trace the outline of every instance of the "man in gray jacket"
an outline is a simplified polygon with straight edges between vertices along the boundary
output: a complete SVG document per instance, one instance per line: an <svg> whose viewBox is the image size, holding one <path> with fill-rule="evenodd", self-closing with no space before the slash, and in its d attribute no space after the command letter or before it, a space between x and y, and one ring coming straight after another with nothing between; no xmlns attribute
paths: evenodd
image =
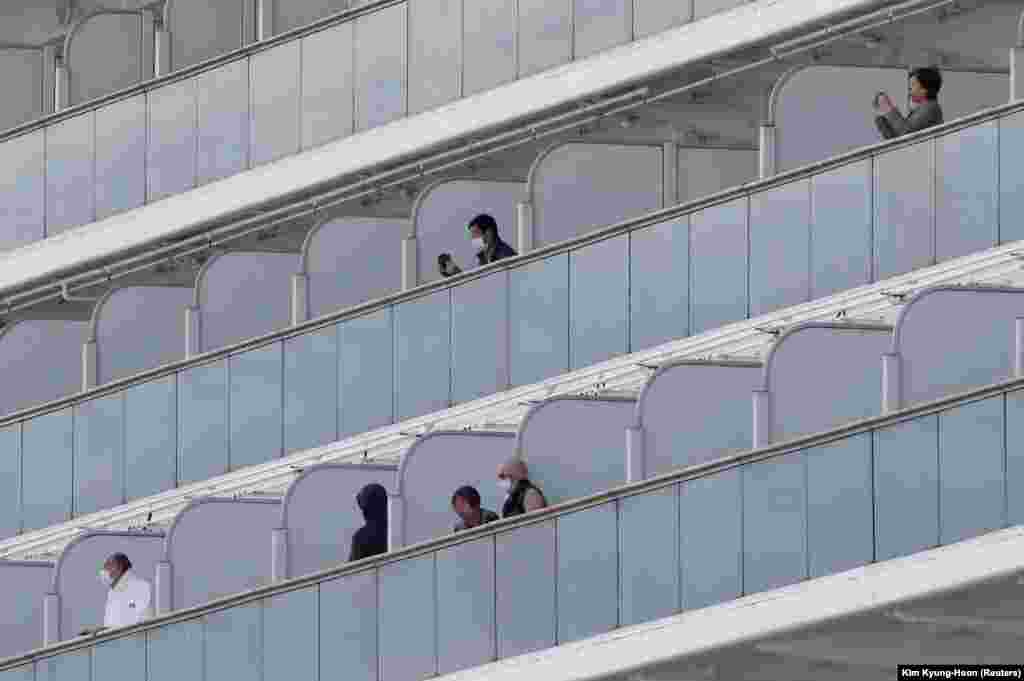
<svg viewBox="0 0 1024 681"><path fill-rule="evenodd" d="M876 97L875 108L878 114L875 119L876 126L885 139L890 139L943 123L943 115L941 107L936 100L942 85L942 76L936 68L920 68L912 71L909 77L910 98L914 106L905 118L896 107L886 93L881 93Z"/></svg>

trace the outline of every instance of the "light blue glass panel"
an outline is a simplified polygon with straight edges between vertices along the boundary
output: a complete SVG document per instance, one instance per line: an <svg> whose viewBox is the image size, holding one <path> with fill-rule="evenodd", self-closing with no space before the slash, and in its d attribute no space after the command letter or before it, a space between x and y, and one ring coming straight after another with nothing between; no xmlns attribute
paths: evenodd
<svg viewBox="0 0 1024 681"><path fill-rule="evenodd" d="M73 488L72 469L74 433L72 409L60 411L37 417L23 423L22 446L22 507L23 527L25 531L38 529L71 519Z"/></svg>
<svg viewBox="0 0 1024 681"><path fill-rule="evenodd" d="M338 438L338 329L336 325L284 340L284 426L285 452L293 452L332 442Z"/></svg>
<svg viewBox="0 0 1024 681"><path fill-rule="evenodd" d="M806 485L805 468L802 453L795 453L786 456L743 466L743 514L744 558L743 575L744 593L755 593L797 582L806 577Z"/></svg>
<svg viewBox="0 0 1024 681"><path fill-rule="evenodd" d="M46 128L46 235L52 236L71 228L92 222L95 216L94 201L94 114L89 112L55 124Z"/></svg>
<svg viewBox="0 0 1024 681"><path fill-rule="evenodd" d="M178 482L182 485L207 479L228 471L228 438L227 377L226 362L222 361L183 370L178 375Z"/></svg>
<svg viewBox="0 0 1024 681"><path fill-rule="evenodd" d="M88 681L92 680L91 669L91 648L86 648L41 660L37 663L36 676L36 681Z"/></svg>
<svg viewBox="0 0 1024 681"><path fill-rule="evenodd" d="M688 334L689 312L689 215L630 233L630 350L635 351L684 337Z"/></svg>
<svg viewBox="0 0 1024 681"><path fill-rule="evenodd" d="M125 391L125 493L127 501L152 495L175 487L177 479L177 403L176 376L172 375L164 378L134 386Z"/></svg>
<svg viewBox="0 0 1024 681"><path fill-rule="evenodd" d="M678 611L680 602L679 583L679 534L678 485L663 489L624 498L619 503L620 624L626 626L670 616Z"/></svg>
<svg viewBox="0 0 1024 681"><path fill-rule="evenodd" d="M380 569L379 633L380 639L380 681L401 681L405 679L420 679L436 675L435 626L434 555L429 555L388 564Z"/></svg>
<svg viewBox="0 0 1024 681"><path fill-rule="evenodd" d="M810 578L843 571L872 562L874 551L872 493L871 435L867 433L805 450L807 473L807 544Z"/></svg>
<svg viewBox="0 0 1024 681"><path fill-rule="evenodd" d="M149 631L147 649L149 669L147 681L178 681L188 679L203 680L203 660L204 622L200 620L191 620L162 626Z"/></svg>
<svg viewBox="0 0 1024 681"><path fill-rule="evenodd" d="M990 248L998 244L999 239L997 198L999 190L998 173L998 130L995 121L969 127L939 138L935 141L936 167L936 211L935 241L936 259L940 261Z"/></svg>
<svg viewBox="0 0 1024 681"><path fill-rule="evenodd" d="M452 288L452 398L455 403L468 401L506 389L509 381L508 362L508 317L509 273L504 271Z"/></svg>
<svg viewBox="0 0 1024 681"><path fill-rule="evenodd" d="M147 199L151 201L186 191L195 186L197 126L196 79L187 79L149 91L148 121L149 135L146 167Z"/></svg>
<svg viewBox="0 0 1024 681"><path fill-rule="evenodd" d="M511 271L510 276L510 378L512 386L533 383L567 371L569 350L568 337L568 255L557 255Z"/></svg>
<svg viewBox="0 0 1024 681"><path fill-rule="evenodd" d="M75 487L74 515L82 515L121 504L124 500L124 405L123 392L83 402L75 407L74 483Z"/></svg>
<svg viewBox="0 0 1024 681"><path fill-rule="evenodd" d="M875 212L874 239L875 279L879 280L930 265L934 262L934 234L932 226L932 142L926 141L909 147L881 154L875 158L874 190Z"/></svg>
<svg viewBox="0 0 1024 681"><path fill-rule="evenodd" d="M36 678L34 665L30 664L28 665L7 670L0 672L0 681L35 681Z"/></svg>
<svg viewBox="0 0 1024 681"><path fill-rule="evenodd" d="M275 596L264 601L263 680L286 679L290 681L317 681L319 666L319 595L316 586Z"/></svg>
<svg viewBox="0 0 1024 681"><path fill-rule="evenodd" d="M743 594L742 481L739 468L724 472L684 482L680 488L680 561L682 593L682 608L686 610L699 608L737 598Z"/></svg>
<svg viewBox="0 0 1024 681"><path fill-rule="evenodd" d="M5 161L0 166L0 204L4 209L5 218L0 228L0 251L12 249L44 238L45 234L45 132L39 131L10 139L0 143L0 153Z"/></svg>
<svg viewBox="0 0 1024 681"><path fill-rule="evenodd" d="M394 393L393 373L394 351L394 336L392 326L392 308L387 308L371 314L344 322L339 324L339 438L393 423L394 417L393 397Z"/></svg>
<svg viewBox="0 0 1024 681"><path fill-rule="evenodd" d="M496 537L496 593L497 650L499 658L509 657L556 645L555 581L556 577L555 544L555 528L551 522L523 527Z"/></svg>
<svg viewBox="0 0 1024 681"><path fill-rule="evenodd" d="M750 199L750 315L755 316L807 301L810 294L810 194L808 181L799 181L754 194Z"/></svg>
<svg viewBox="0 0 1024 681"><path fill-rule="evenodd" d="M92 660L92 678L105 681L148 681L147 672L147 661L146 638L144 634L117 639L99 644L93 649Z"/></svg>
<svg viewBox="0 0 1024 681"><path fill-rule="evenodd" d="M461 52L463 0L408 0L409 40L409 114L427 110L459 98L461 91L462 56Z"/></svg>
<svg viewBox="0 0 1024 681"><path fill-rule="evenodd" d="M690 273L691 311L690 332L694 334L746 318L748 313L748 254L747 199L741 199L706 209L691 216Z"/></svg>
<svg viewBox="0 0 1024 681"><path fill-rule="evenodd" d="M395 307L395 375L396 419L400 420L448 408L450 396L450 299L448 290L444 290Z"/></svg>
<svg viewBox="0 0 1024 681"><path fill-rule="evenodd" d="M570 254L570 369L582 368L628 352L629 334L629 236L625 235L587 246Z"/></svg>
<svg viewBox="0 0 1024 681"><path fill-rule="evenodd" d="M378 681L378 636L377 581L374 572L366 572L322 583L320 587L320 620L319 625L320 647L320 673L323 680L344 678L348 681Z"/></svg>
<svg viewBox="0 0 1024 681"><path fill-rule="evenodd" d="M516 15L515 4L502 0L463 0L463 70L462 95L466 96L492 88L515 79L516 75Z"/></svg>
<svg viewBox="0 0 1024 681"><path fill-rule="evenodd" d="M237 173L248 167L249 125L249 75L247 60L238 60L197 76L198 139L197 144L197 184L202 185Z"/></svg>
<svg viewBox="0 0 1024 681"><path fill-rule="evenodd" d="M22 456L21 447L21 428L19 424L0 428L0 538L12 537L21 531Z"/></svg>
<svg viewBox="0 0 1024 681"><path fill-rule="evenodd" d="M355 93L356 129L363 130L385 124L406 114L406 85L407 71L406 48L406 5L401 3L358 18L355 24L355 61L356 89Z"/></svg>
<svg viewBox="0 0 1024 681"><path fill-rule="evenodd" d="M580 59L632 40L633 8L633 0L574 0L573 24L574 28L574 59Z"/></svg>
<svg viewBox="0 0 1024 681"><path fill-rule="evenodd" d="M1002 395L942 412L939 416L940 542L944 544L955 542L1003 527L1005 523L1005 505L1004 400Z"/></svg>
<svg viewBox="0 0 1024 681"><path fill-rule="evenodd" d="M1000 244L1024 239L1024 224L1019 217L1024 214L1024 165L1019 161L1024 155L1024 112L1019 112L1000 119L998 123L999 129L999 194L998 198L999 236Z"/></svg>
<svg viewBox="0 0 1024 681"><path fill-rule="evenodd" d="M302 41L302 148L309 149L354 132L354 20L310 35Z"/></svg>
<svg viewBox="0 0 1024 681"><path fill-rule="evenodd" d="M885 560L934 547L939 541L939 513L938 448L937 417L925 416L874 432L874 472L876 560Z"/></svg>
<svg viewBox="0 0 1024 681"><path fill-rule="evenodd" d="M524 77L568 62L572 60L573 21L573 0L518 0L518 75ZM500 60L504 66L506 60Z"/></svg>
<svg viewBox="0 0 1024 681"><path fill-rule="evenodd" d="M560 517L557 522L557 548L558 570L557 597L558 641L561 644L607 632L618 625L618 528L616 503L610 503Z"/></svg>
<svg viewBox="0 0 1024 681"><path fill-rule="evenodd" d="M667 3L662 0L634 0L634 32L637 39L689 22L692 17L692 7L690 2Z"/></svg>
<svg viewBox="0 0 1024 681"><path fill-rule="evenodd" d="M495 659L494 600L494 541L492 537L461 544L439 551L436 555L438 643L438 673L444 674L484 664Z"/></svg>
<svg viewBox="0 0 1024 681"><path fill-rule="evenodd" d="M145 95L139 95L107 105L96 110L96 184L95 188L96 216L99 219L140 206L146 201L146 158L147 136L146 128L147 116Z"/></svg>
<svg viewBox="0 0 1024 681"><path fill-rule="evenodd" d="M205 679L262 679L263 610L262 602L250 603L206 615L205 648Z"/></svg>
<svg viewBox="0 0 1024 681"><path fill-rule="evenodd" d="M871 160L866 160L813 176L810 180L812 205L810 266L811 270L811 299L827 296L843 290L868 283L871 279L871 232L872 228L871 201Z"/></svg>
<svg viewBox="0 0 1024 681"><path fill-rule="evenodd" d="M230 390L230 468L234 470L240 467L264 462L281 456L283 444L283 356L282 343L278 342L233 356L229 360Z"/></svg>
<svg viewBox="0 0 1024 681"><path fill-rule="evenodd" d="M1005 394L1005 416L1006 486L1007 524L1011 526L1024 523L1024 391L1015 391Z"/></svg>
<svg viewBox="0 0 1024 681"><path fill-rule="evenodd" d="M300 81L301 43L296 40L253 55L250 60L250 74L252 94L251 156L253 165L263 164L291 154L297 153L300 147L300 112L301 98Z"/></svg>

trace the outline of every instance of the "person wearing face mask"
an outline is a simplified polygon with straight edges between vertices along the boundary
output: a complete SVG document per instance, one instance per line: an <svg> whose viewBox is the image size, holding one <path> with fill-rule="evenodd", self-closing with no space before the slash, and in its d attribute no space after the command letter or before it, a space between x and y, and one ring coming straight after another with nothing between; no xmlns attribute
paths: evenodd
<svg viewBox="0 0 1024 681"><path fill-rule="evenodd" d="M943 112L937 100L937 96L942 86L942 75L936 68L920 68L912 71L909 77L909 92L913 107L906 117L901 114L886 93L879 93L876 97L875 104L876 116L875 120L876 126L884 139L890 139L943 123Z"/></svg>
<svg viewBox="0 0 1024 681"><path fill-rule="evenodd" d="M468 223L467 228L479 265L486 265L504 258L517 256L517 252L499 236L497 223L493 216L486 214L479 214ZM443 253L438 258L439 271L443 277L449 277L463 272L448 253Z"/></svg>
<svg viewBox="0 0 1024 681"><path fill-rule="evenodd" d="M547 502L542 491L529 480L527 466L521 459L513 457L499 467L497 473L499 488L506 492L506 499L502 508L502 518L508 518L541 509L547 506Z"/></svg>
<svg viewBox="0 0 1024 681"><path fill-rule="evenodd" d="M107 559L99 573L99 580L109 589L105 610L103 626L83 631L81 635L93 634L106 629L133 625L153 616L152 601L152 590L149 582L136 576L131 570L133 564L124 553L114 553Z"/></svg>
<svg viewBox="0 0 1024 681"><path fill-rule="evenodd" d="M354 561L388 552L388 504L387 493L384 487L378 483L371 483L364 486L357 495L356 501L365 518L365 525L356 531L352 537L349 561Z"/></svg>

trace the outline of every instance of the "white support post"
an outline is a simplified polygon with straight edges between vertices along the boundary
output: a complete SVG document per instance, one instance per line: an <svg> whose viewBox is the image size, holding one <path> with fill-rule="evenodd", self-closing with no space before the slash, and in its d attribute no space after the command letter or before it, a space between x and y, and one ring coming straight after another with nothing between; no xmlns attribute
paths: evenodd
<svg viewBox="0 0 1024 681"><path fill-rule="evenodd" d="M60 641L60 599L58 594L52 593L47 593L44 598L43 627L43 645L47 646L55 644Z"/></svg>
<svg viewBox="0 0 1024 681"><path fill-rule="evenodd" d="M98 381L97 374L97 344L95 339L90 339L83 344L82 351L82 390L86 391L96 386Z"/></svg>
<svg viewBox="0 0 1024 681"><path fill-rule="evenodd" d="M676 205L679 201L679 159L678 146L673 142L663 143L663 207L667 208Z"/></svg>
<svg viewBox="0 0 1024 681"><path fill-rule="evenodd" d="M404 499L401 495L388 494L388 551L394 551L400 549L405 545L405 531L404 522L405 518Z"/></svg>
<svg viewBox="0 0 1024 681"><path fill-rule="evenodd" d="M759 177L763 179L771 177L777 173L776 160L776 129L773 122L769 123L766 122L761 125L759 131Z"/></svg>
<svg viewBox="0 0 1024 681"><path fill-rule="evenodd" d="M639 482L647 477L644 432L642 426L631 425L626 428L626 456L627 482Z"/></svg>
<svg viewBox="0 0 1024 681"><path fill-rule="evenodd" d="M1015 47L1010 50L1010 102L1024 100L1024 47Z"/></svg>
<svg viewBox="0 0 1024 681"><path fill-rule="evenodd" d="M154 13L154 58L153 62L154 68L154 76L158 77L171 73L171 35L161 15L163 10L156 10Z"/></svg>
<svg viewBox="0 0 1024 681"><path fill-rule="evenodd" d="M402 283L402 290L408 290L415 287L418 283L417 250L417 240L415 236L403 238L401 249Z"/></svg>
<svg viewBox="0 0 1024 681"><path fill-rule="evenodd" d="M882 413L887 414L899 410L902 406L902 389L901 358L899 354L890 352L883 355L882 360L883 364L882 369Z"/></svg>
<svg viewBox="0 0 1024 681"><path fill-rule="evenodd" d="M756 449L770 445L772 440L771 424L772 420L771 413L771 392L766 390L754 390L752 400L753 432L753 448Z"/></svg>
<svg viewBox="0 0 1024 681"><path fill-rule="evenodd" d="M70 89L69 82L70 76L68 67L63 56L57 56L55 60L54 73L54 111L62 111L70 106L69 98L70 94Z"/></svg>
<svg viewBox="0 0 1024 681"><path fill-rule="evenodd" d="M529 202L518 202L516 208L517 222L516 226L517 230L517 252L521 255L530 252L533 248L533 217L532 204Z"/></svg>
<svg viewBox="0 0 1024 681"><path fill-rule="evenodd" d="M54 45L49 45L43 48L43 94L42 109L43 113L51 113L55 111L56 76L57 60L57 47Z"/></svg>
<svg viewBox="0 0 1024 681"><path fill-rule="evenodd" d="M160 560L155 567L155 613L157 616L170 613L173 609L173 594L172 589L173 569L171 563L165 560Z"/></svg>
<svg viewBox="0 0 1024 681"><path fill-rule="evenodd" d="M287 580L289 576L288 561L288 532L287 528L275 528L272 532L272 581L276 583Z"/></svg>
<svg viewBox="0 0 1024 681"><path fill-rule="evenodd" d="M1019 317L1015 319L1015 345L1014 368L1014 377L1019 378L1024 377L1024 318Z"/></svg>
<svg viewBox="0 0 1024 681"><path fill-rule="evenodd" d="M201 332L201 309L197 306L189 306L185 308L185 327L186 349L186 360L194 357L201 353L200 330Z"/></svg>
<svg viewBox="0 0 1024 681"><path fill-rule="evenodd" d="M309 319L308 300L308 275L304 273L295 273L292 278L292 295L291 300L292 326L297 325Z"/></svg>
<svg viewBox="0 0 1024 681"><path fill-rule="evenodd" d="M275 0L256 0L256 41L262 41L268 39L273 36L273 24Z"/></svg>

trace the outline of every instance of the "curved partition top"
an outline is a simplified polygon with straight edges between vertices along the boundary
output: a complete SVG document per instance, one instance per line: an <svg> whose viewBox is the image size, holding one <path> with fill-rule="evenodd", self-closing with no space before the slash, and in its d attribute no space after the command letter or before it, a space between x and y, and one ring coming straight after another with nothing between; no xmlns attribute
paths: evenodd
<svg viewBox="0 0 1024 681"><path fill-rule="evenodd" d="M742 185L757 178L758 174L758 149L753 147L748 149L705 147L679 146L677 150L678 162L678 202L693 201L732 187Z"/></svg>
<svg viewBox="0 0 1024 681"><path fill-rule="evenodd" d="M469 221L479 213L488 213L495 218L501 238L517 250L517 203L526 200L526 184L521 181L502 181L465 179L443 179L425 188L418 197L414 206L410 235L416 238L418 282L425 283L439 278L437 256L442 253L449 253L464 272L477 266L476 252L472 245L466 228Z"/></svg>
<svg viewBox="0 0 1024 681"><path fill-rule="evenodd" d="M515 453L515 436L510 433L459 431L435 431L418 438L403 455L397 471L397 495L404 499L404 545L410 545L450 533L458 519L451 507L451 497L455 490L464 485L473 485L481 495L482 506L500 513L502 496L496 486L498 466Z"/></svg>
<svg viewBox="0 0 1024 681"><path fill-rule="evenodd" d="M376 464L329 464L308 467L291 483L282 501L279 527L287 531L288 561L285 574L290 577L312 573L347 561L352 534L363 524L363 517L354 499L365 484L378 483L390 491L396 488L396 466Z"/></svg>
<svg viewBox="0 0 1024 681"><path fill-rule="evenodd" d="M78 536L64 548L53 570L50 592L59 596L59 623L56 633L58 641L76 637L82 629L102 626L107 594L107 590L96 577L107 557L117 552L126 554L133 565L132 571L140 578L154 584L155 566L161 557L165 535L161 532L111 531L90 530ZM153 596L155 606L155 589Z"/></svg>
<svg viewBox="0 0 1024 681"><path fill-rule="evenodd" d="M625 430L633 422L637 401L629 398L597 398L564 396L549 398L531 407L519 425L516 442L516 453L528 464L531 478L542 489L549 504L559 503L622 484L626 481L626 467Z"/></svg>
<svg viewBox="0 0 1024 681"><path fill-rule="evenodd" d="M635 426L642 429L645 477L652 477L752 448L752 438L749 397L761 380L762 363L741 361L705 361L687 360L662 366L649 378L640 393L635 410Z"/></svg>
<svg viewBox="0 0 1024 681"><path fill-rule="evenodd" d="M898 316L893 337L892 352L900 357L901 394L904 405L935 399L1013 377L1015 369L1015 320L1024 316L1024 288L977 286L939 286L922 290L907 301Z"/></svg>
<svg viewBox="0 0 1024 681"><path fill-rule="evenodd" d="M536 248L570 239L601 225L613 224L661 208L664 202L664 173L663 150L661 146L568 142L554 145L538 157L530 170L528 190L533 212L533 241Z"/></svg>
<svg viewBox="0 0 1024 681"><path fill-rule="evenodd" d="M17 390L0 390L0 415L73 394L82 388L82 345L87 338L89 323L80 321L52 320L24 320L0 329L0 384L7 386L19 386Z"/></svg>
<svg viewBox="0 0 1024 681"><path fill-rule="evenodd" d="M308 278L307 296L309 317L314 318L336 310L366 302L400 290L402 285L400 240L408 229L408 220L382 218L339 217L325 221L312 230L307 236L302 249L301 268Z"/></svg>
<svg viewBox="0 0 1024 681"><path fill-rule="evenodd" d="M890 347L893 327L881 324L812 322L799 324L787 330L774 342L765 359L760 391L770 394L771 405L769 409L769 442L781 441L796 436L824 431L844 423L872 417L881 413L882 357Z"/></svg>
<svg viewBox="0 0 1024 681"><path fill-rule="evenodd" d="M183 359L186 347L185 310L192 301L192 288L163 286L132 286L113 290L104 296L94 308L90 336L96 343L97 362L96 373L97 384L101 384L138 373L144 370Z"/></svg>
<svg viewBox="0 0 1024 681"><path fill-rule="evenodd" d="M197 278L194 303L201 309L201 350L207 351L289 326L291 320L291 277L298 271L299 254L271 252L227 252L207 261Z"/></svg>
<svg viewBox="0 0 1024 681"><path fill-rule="evenodd" d="M187 608L226 595L262 586L271 581L271 558L269 547L270 532L277 527L281 516L281 502L275 499L206 497L194 500L178 513L167 533L163 548L163 560L171 565L170 610ZM159 591L167 594L167 586L160 584Z"/></svg>
<svg viewBox="0 0 1024 681"><path fill-rule="evenodd" d="M165 24L171 35L170 48L172 69L177 70L199 63L241 47L251 38L253 18L244 12L245 3L229 0L208 0L204 2L192 2L188 0L167 0L164 13Z"/></svg>
<svg viewBox="0 0 1024 681"><path fill-rule="evenodd" d="M43 643L43 601L52 580L53 563L40 561L22 561L0 560L0 602L4 603L0 611L0 659L40 647Z"/></svg>
<svg viewBox="0 0 1024 681"><path fill-rule="evenodd" d="M0 130L7 129L40 116L43 111L43 79L44 68L43 53L41 49L9 49L0 47L0 78L10 90L19 96L9 97L0 105Z"/></svg>
<svg viewBox="0 0 1024 681"><path fill-rule="evenodd" d="M69 104L81 103L109 93L127 88L143 80L147 55L142 51L146 40L144 33L146 29L142 10L129 10L99 9L88 13L74 24L65 36L64 54L70 77L68 88Z"/></svg>

